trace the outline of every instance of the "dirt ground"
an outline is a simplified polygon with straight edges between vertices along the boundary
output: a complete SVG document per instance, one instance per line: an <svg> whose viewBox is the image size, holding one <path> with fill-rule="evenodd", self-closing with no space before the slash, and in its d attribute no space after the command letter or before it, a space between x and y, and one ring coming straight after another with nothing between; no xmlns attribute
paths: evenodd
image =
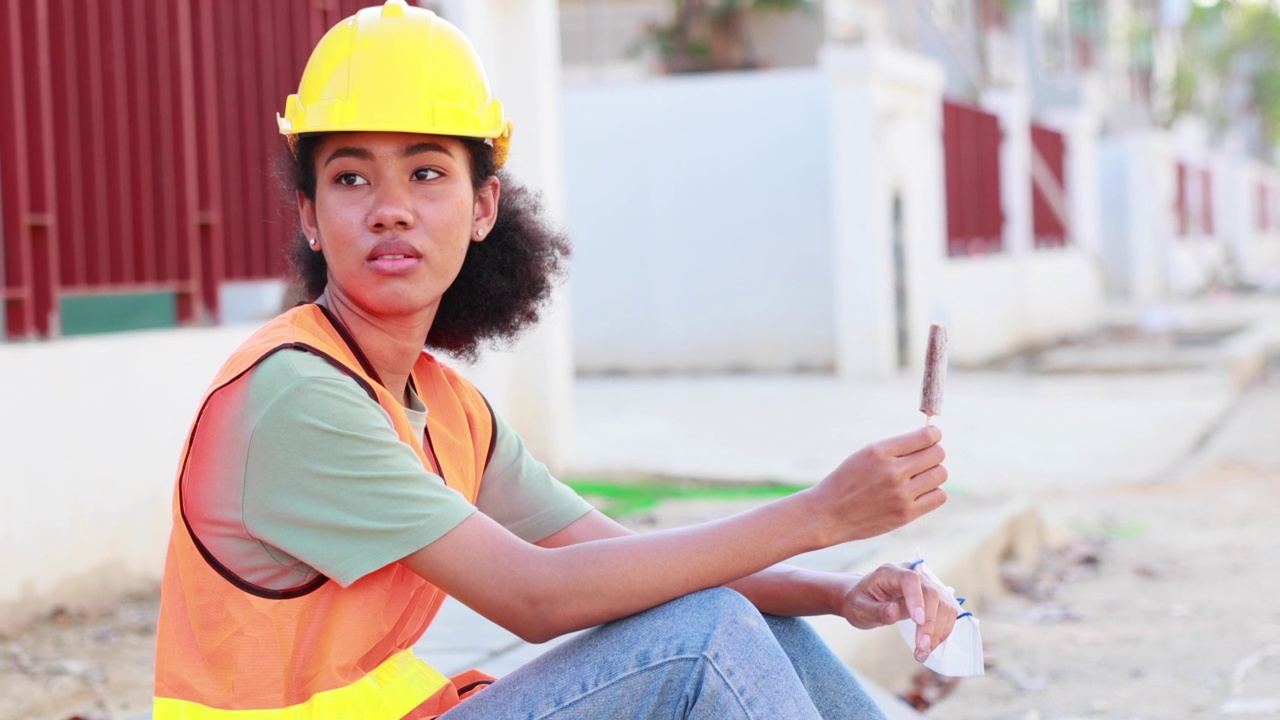
<svg viewBox="0 0 1280 720"><path fill-rule="evenodd" d="M980 614L989 667L986 677L965 679L926 713L937 720L1065 720L1079 718L1167 720L1228 717L1280 719L1280 561L1280 470L1224 463L1182 481L1053 498L1046 511L1077 529L1069 543L1045 561L1041 574L1011 580L1022 591L997 601Z"/></svg>
<svg viewBox="0 0 1280 720"><path fill-rule="evenodd" d="M73 609L60 609L11 637L0 636L0 719L5 720L129 720L150 713L154 649L155 618L158 608L158 592L125 598L109 604L89 604Z"/></svg>
<svg viewBox="0 0 1280 720"><path fill-rule="evenodd" d="M1280 718L1280 471L1280 378L1273 377L1251 390L1202 451L1171 477L1137 485L1046 496L1038 505L1051 525L1071 532L1033 577L1009 577L1012 591L980 614L989 667L985 677L964 680L926 712L939 720L1065 720L1081 718L1172 720L1207 718Z"/></svg>
<svg viewBox="0 0 1280 720"><path fill-rule="evenodd" d="M1059 493L1041 498L1040 508L1062 541L1035 574L1007 578L1012 592L979 611L989 664L987 676L957 682L924 712L936 720L1174 720L1208 718L1280 718L1280 430L1280 379L1251 388L1230 418L1197 455L1172 476L1137 485ZM0 636L0 720L134 720L149 711L156 604L152 594L108 604L61 609L11 637Z"/></svg>

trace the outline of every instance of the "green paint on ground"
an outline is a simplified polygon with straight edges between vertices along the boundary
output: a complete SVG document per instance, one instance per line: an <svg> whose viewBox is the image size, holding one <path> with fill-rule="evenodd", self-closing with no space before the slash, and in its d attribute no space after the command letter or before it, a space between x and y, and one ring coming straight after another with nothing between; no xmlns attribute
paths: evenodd
<svg viewBox="0 0 1280 720"><path fill-rule="evenodd" d="M1133 521L1125 523L1110 525L1105 528L1106 533L1110 536L1116 538L1126 539L1139 537L1145 535L1149 529L1148 523L1144 521Z"/></svg>
<svg viewBox="0 0 1280 720"><path fill-rule="evenodd" d="M731 484L716 484L667 481L617 481L594 479L566 480L567 484L598 507L607 515L615 518L628 516L648 511L665 501L766 501L786 496L804 489L809 486L777 483Z"/></svg>
<svg viewBox="0 0 1280 720"><path fill-rule="evenodd" d="M1141 537L1148 533L1150 529L1149 522L1137 520L1125 522L1109 521L1102 522L1084 521L1077 519L1071 523L1072 528L1078 532L1085 534L1116 539L1131 539Z"/></svg>

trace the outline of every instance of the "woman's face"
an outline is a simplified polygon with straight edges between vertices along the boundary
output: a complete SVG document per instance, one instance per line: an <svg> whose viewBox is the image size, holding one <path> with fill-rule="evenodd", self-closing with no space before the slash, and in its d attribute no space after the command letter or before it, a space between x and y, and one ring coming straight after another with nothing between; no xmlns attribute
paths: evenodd
<svg viewBox="0 0 1280 720"><path fill-rule="evenodd" d="M315 250L323 251L328 267L328 292L332 297L376 318L431 322L443 294L457 276L471 241L479 241L477 230L487 233L495 221L499 188L496 178L488 178L477 191L472 184L469 153L462 141L451 137L403 133L360 132L331 134L321 139L315 154L316 189L314 202L298 194L303 231L316 241Z"/></svg>

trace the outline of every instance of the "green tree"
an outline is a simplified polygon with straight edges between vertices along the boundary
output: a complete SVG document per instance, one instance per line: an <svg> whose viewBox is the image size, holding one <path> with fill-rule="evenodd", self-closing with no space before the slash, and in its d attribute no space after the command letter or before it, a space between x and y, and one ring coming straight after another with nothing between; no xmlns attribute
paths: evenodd
<svg viewBox="0 0 1280 720"><path fill-rule="evenodd" d="M1260 123L1265 147L1261 149L1268 153L1280 143L1280 13L1272 2L1253 0L1220 0L1195 5L1181 33L1181 47L1172 87L1172 116L1195 114L1205 118L1220 133L1241 117L1255 115Z"/></svg>
<svg viewBox="0 0 1280 720"><path fill-rule="evenodd" d="M755 11L813 11L813 0L672 0L672 19L664 23L656 23L647 27L639 45L653 47L662 59L664 72L675 73L751 69L760 65L747 33L746 24L748 14Z"/></svg>

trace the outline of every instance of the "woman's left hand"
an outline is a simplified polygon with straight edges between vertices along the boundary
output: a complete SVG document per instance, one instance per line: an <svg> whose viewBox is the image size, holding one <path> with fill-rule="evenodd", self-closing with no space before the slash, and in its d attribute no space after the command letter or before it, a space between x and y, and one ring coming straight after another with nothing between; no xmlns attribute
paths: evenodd
<svg viewBox="0 0 1280 720"><path fill-rule="evenodd" d="M860 579L843 595L840 614L853 626L866 629L892 624L909 617L917 624L914 657L921 663L950 635L959 614L959 608L949 591L918 572L901 565L885 564Z"/></svg>

